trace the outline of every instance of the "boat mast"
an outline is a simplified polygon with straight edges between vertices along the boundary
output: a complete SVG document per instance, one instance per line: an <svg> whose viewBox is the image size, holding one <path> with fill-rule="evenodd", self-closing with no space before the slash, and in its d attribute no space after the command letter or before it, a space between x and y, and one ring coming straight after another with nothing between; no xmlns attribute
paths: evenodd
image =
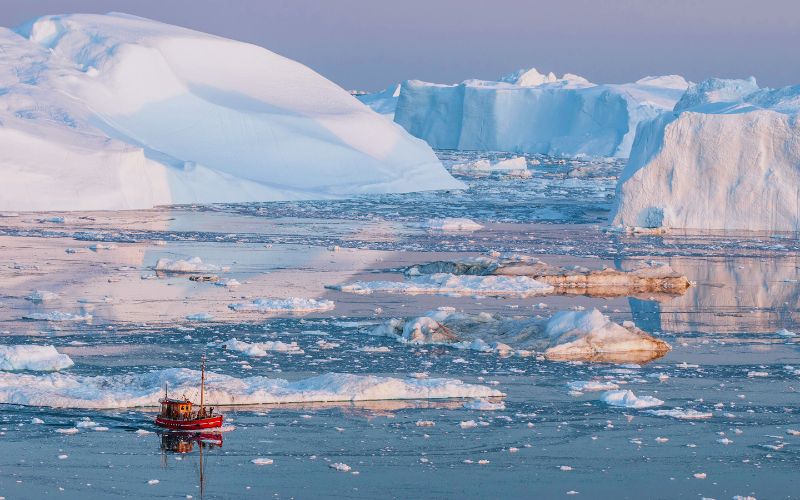
<svg viewBox="0 0 800 500"><path fill-rule="evenodd" d="M200 402L200 409L202 410L204 406L204 391L205 369L205 355L203 355L201 359L201 379Z"/></svg>

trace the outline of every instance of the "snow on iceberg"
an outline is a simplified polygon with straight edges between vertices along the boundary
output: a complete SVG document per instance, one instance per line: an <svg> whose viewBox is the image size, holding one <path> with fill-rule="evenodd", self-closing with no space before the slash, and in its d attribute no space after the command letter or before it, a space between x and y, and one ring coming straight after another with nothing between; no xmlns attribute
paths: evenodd
<svg viewBox="0 0 800 500"><path fill-rule="evenodd" d="M449 175L429 147L357 101L344 90L303 65L256 46L116 12L108 15L80 14L41 17L12 31L0 27L0 166L4 181L0 189L0 210L78 210L147 208L162 204L262 201L335 197L357 194L460 188L464 186Z"/></svg>
<svg viewBox="0 0 800 500"><path fill-rule="evenodd" d="M7 371L27 370L38 371L56 371L71 367L75 364L68 355L59 353L54 346L20 345L0 345L0 370Z"/></svg>
<svg viewBox="0 0 800 500"><path fill-rule="evenodd" d="M746 80L729 80L711 79L692 86L675 106L673 111L641 124L628 162L617 184L617 198L611 218L612 225L704 229L797 231L800 227L800 167L800 85L775 90L758 88L753 78Z"/></svg>
<svg viewBox="0 0 800 500"><path fill-rule="evenodd" d="M321 300L291 297L286 299L269 299L261 298L245 303L239 303L229 304L229 308L238 312L247 312L251 311L260 312L288 312L292 313L323 312L335 309L335 303L330 300Z"/></svg>
<svg viewBox="0 0 800 500"><path fill-rule="evenodd" d="M611 360L634 362L638 359L650 360L665 355L671 348L666 342L648 335L631 323L626 322L621 325L612 321L596 309L584 311L563 311L555 314L547 323L545 331L551 342L546 354L549 359L564 360L580 359Z"/></svg>
<svg viewBox="0 0 800 500"><path fill-rule="evenodd" d="M503 397L503 393L485 386L468 384L456 379L404 379L392 377L330 373L292 382L286 380L263 377L236 378L231 376L207 372L205 400L210 404L221 405L389 400L398 399L431 399ZM166 383L177 394L185 394L189 399L198 400L200 372L188 369L172 368L144 373L106 376L86 376L63 374L36 375L0 372L0 403L73 408L155 407Z"/></svg>
<svg viewBox="0 0 800 500"><path fill-rule="evenodd" d="M402 83L394 119L413 135L422 138L435 148L461 150L487 150L573 156L578 155L628 157L638 123L671 109L689 85L679 76L644 78L634 83L595 85L576 75L565 75L560 79L551 74L543 75L534 70L524 70L496 81L469 80L457 85L441 85L412 80Z"/></svg>

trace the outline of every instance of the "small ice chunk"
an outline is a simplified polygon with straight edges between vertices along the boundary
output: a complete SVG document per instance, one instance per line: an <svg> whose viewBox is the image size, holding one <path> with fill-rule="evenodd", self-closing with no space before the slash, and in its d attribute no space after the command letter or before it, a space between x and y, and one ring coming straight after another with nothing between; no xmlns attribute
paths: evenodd
<svg viewBox="0 0 800 500"><path fill-rule="evenodd" d="M620 389L617 383L610 381L575 381L566 383L572 391L585 392L608 391Z"/></svg>
<svg viewBox="0 0 800 500"><path fill-rule="evenodd" d="M616 406L628 408L634 408L638 409L643 408L647 408L661 405L665 402L663 401L651 396L644 396L638 397L630 390L614 390L605 392L601 397L602 401L612 406Z"/></svg>
<svg viewBox="0 0 800 500"><path fill-rule="evenodd" d="M492 402L487 400L481 399L476 399L463 404L464 408L469 409L485 411L505 410L505 405L503 401L496 402Z"/></svg>
<svg viewBox="0 0 800 500"><path fill-rule="evenodd" d="M658 416L668 416L674 418L687 420L691 420L711 418L713 416L711 412L703 412L692 409L688 409L686 410L678 408L671 409L649 410L648 413Z"/></svg>
<svg viewBox="0 0 800 500"><path fill-rule="evenodd" d="M343 472L350 472L352 468L348 465L344 463L338 462L333 463L329 464L329 468L330 468Z"/></svg>
<svg viewBox="0 0 800 500"><path fill-rule="evenodd" d="M271 465L274 463L273 459L269 458L260 457L251 460L251 463L261 466L262 465Z"/></svg>

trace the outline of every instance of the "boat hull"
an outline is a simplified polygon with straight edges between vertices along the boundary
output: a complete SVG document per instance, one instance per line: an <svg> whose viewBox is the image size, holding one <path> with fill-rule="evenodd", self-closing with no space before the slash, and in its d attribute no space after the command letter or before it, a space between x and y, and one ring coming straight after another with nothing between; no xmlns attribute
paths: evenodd
<svg viewBox="0 0 800 500"><path fill-rule="evenodd" d="M165 418L160 416L155 419L155 424L158 426L170 429L188 431L209 429L221 427L223 423L223 416L219 415L220 416L188 420L174 420Z"/></svg>

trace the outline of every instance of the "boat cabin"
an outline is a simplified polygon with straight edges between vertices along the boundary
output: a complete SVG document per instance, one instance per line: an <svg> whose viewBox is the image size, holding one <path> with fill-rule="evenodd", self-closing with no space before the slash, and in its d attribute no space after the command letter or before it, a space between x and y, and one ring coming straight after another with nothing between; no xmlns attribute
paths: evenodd
<svg viewBox="0 0 800 500"><path fill-rule="evenodd" d="M192 409L193 403L187 399L181 400L177 399L165 398L160 400L161 406L161 416L174 420L187 420L193 418Z"/></svg>

